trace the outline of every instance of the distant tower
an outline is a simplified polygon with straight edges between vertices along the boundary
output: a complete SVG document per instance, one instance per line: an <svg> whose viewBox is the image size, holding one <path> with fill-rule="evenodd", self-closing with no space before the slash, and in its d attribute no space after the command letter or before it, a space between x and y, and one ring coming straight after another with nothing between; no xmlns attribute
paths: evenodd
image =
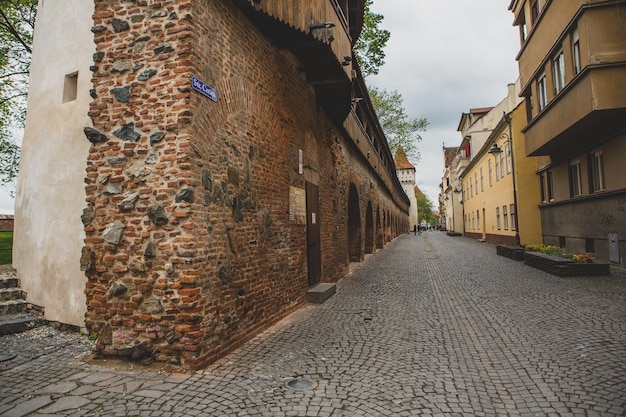
<svg viewBox="0 0 626 417"><path fill-rule="evenodd" d="M418 225L418 212L417 201L415 195L415 187L416 183L415 176L416 170L414 166L410 163L406 154L402 147L399 147L395 155L394 160L397 175L404 190L410 201L409 214L409 227L412 229L414 225Z"/></svg>

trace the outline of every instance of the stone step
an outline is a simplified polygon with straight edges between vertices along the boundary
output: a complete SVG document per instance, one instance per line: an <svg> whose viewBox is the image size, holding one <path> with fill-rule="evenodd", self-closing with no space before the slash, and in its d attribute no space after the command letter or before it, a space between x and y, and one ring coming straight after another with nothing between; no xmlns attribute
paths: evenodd
<svg viewBox="0 0 626 417"><path fill-rule="evenodd" d="M21 299L22 300L16 300L0 301L0 315L15 314L25 313L27 310L28 304L25 300Z"/></svg>
<svg viewBox="0 0 626 417"><path fill-rule="evenodd" d="M0 301L22 300L24 298L21 289L14 287L16 288L0 288Z"/></svg>
<svg viewBox="0 0 626 417"><path fill-rule="evenodd" d="M35 327L39 325L42 321L38 318L30 314L23 314L8 314L0 315L0 336L22 332Z"/></svg>
<svg viewBox="0 0 626 417"><path fill-rule="evenodd" d="M335 294L336 290L336 283L320 283L309 289L306 294L306 298L308 302L316 304L322 304L333 295Z"/></svg>
<svg viewBox="0 0 626 417"><path fill-rule="evenodd" d="M17 288L18 286L18 280L16 277L12 276L0 276L0 289L11 288Z"/></svg>

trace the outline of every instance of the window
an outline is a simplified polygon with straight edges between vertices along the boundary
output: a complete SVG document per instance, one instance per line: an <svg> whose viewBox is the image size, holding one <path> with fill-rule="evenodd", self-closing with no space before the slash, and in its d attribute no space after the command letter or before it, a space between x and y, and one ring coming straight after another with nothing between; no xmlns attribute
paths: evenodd
<svg viewBox="0 0 626 417"><path fill-rule="evenodd" d="M535 1L531 1L531 23L534 25L540 13L540 0L533 0Z"/></svg>
<svg viewBox="0 0 626 417"><path fill-rule="evenodd" d="M500 230L501 228L500 210L500 208L498 207L496 207L496 217L497 229Z"/></svg>
<svg viewBox="0 0 626 417"><path fill-rule="evenodd" d="M511 230L516 230L516 211L515 206L516 205L512 204L510 206L510 214L511 226Z"/></svg>
<svg viewBox="0 0 626 417"><path fill-rule="evenodd" d="M495 158L495 176L497 182L499 179L499 161L498 156L496 153L494 160Z"/></svg>
<svg viewBox="0 0 626 417"><path fill-rule="evenodd" d="M506 164L506 171L509 175L511 172L511 167L512 163L511 156L511 149L509 144L508 142L505 146Z"/></svg>
<svg viewBox="0 0 626 417"><path fill-rule="evenodd" d="M471 178L470 180L470 197L473 197L473 185L471 181Z"/></svg>
<svg viewBox="0 0 626 417"><path fill-rule="evenodd" d="M474 213L472 213L472 220L471 218L472 225L472 229L475 229L475 220Z"/></svg>
<svg viewBox="0 0 626 417"><path fill-rule="evenodd" d="M522 45L526 42L527 36L527 27L526 22L524 16L522 16L519 25L520 36L520 40Z"/></svg>
<svg viewBox="0 0 626 417"><path fill-rule="evenodd" d="M548 103L547 94L547 83L545 73L543 73L539 78L537 82L537 89L539 109L540 111L544 109Z"/></svg>
<svg viewBox="0 0 626 417"><path fill-rule="evenodd" d="M591 178L591 188L593 192L601 191L605 189L604 164L603 159L603 150L596 150L590 154Z"/></svg>
<svg viewBox="0 0 626 417"><path fill-rule="evenodd" d="M479 190L478 183L478 173L475 173L475 179L474 177L475 183L476 194L478 194L478 188Z"/></svg>
<svg viewBox="0 0 626 417"><path fill-rule="evenodd" d="M76 100L77 96L78 86L77 88L78 75L78 71L70 74L65 75L63 92L62 103L64 103Z"/></svg>
<svg viewBox="0 0 626 417"><path fill-rule="evenodd" d="M480 214L479 210L476 211L477 225L477 229L480 230Z"/></svg>
<svg viewBox="0 0 626 417"><path fill-rule="evenodd" d="M578 29L576 28L572 35L572 51L573 55L574 73L577 74L581 71L581 64L580 47L580 43Z"/></svg>
<svg viewBox="0 0 626 417"><path fill-rule="evenodd" d="M503 218L504 226L504 230L508 230L509 225L508 222L507 207L506 205L502 207Z"/></svg>
<svg viewBox="0 0 626 417"><path fill-rule="evenodd" d="M489 186L491 187L493 183L492 180L492 171L491 160L489 160L488 163L488 168Z"/></svg>
<svg viewBox="0 0 626 417"><path fill-rule="evenodd" d="M503 152L500 152L497 157L499 157L500 161L500 177L503 178L504 178L504 170L505 168L504 163L504 159Z"/></svg>
<svg viewBox="0 0 626 417"><path fill-rule="evenodd" d="M540 183L541 199L543 203L546 203L554 200L552 171L549 169L540 174Z"/></svg>
<svg viewBox="0 0 626 417"><path fill-rule="evenodd" d="M554 198L553 181L552 170L550 169L546 171L547 187L547 192L548 200L553 202Z"/></svg>
<svg viewBox="0 0 626 417"><path fill-rule="evenodd" d="M582 194L581 179L581 168L580 161L581 160L578 159L570 161L569 171L570 189L570 197L578 196Z"/></svg>
<svg viewBox="0 0 626 417"><path fill-rule="evenodd" d="M483 169L481 166L480 171L480 178L481 192L484 192L484 182L483 173Z"/></svg>
<svg viewBox="0 0 626 417"><path fill-rule="evenodd" d="M564 88L565 84L565 68L564 55L562 49L556 56L553 61L553 68L554 82L555 94L557 94Z"/></svg>

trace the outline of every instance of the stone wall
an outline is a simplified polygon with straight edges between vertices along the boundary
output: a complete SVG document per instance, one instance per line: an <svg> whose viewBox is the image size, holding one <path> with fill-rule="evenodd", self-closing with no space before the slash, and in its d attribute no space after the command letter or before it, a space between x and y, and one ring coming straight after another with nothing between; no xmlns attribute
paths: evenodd
<svg viewBox="0 0 626 417"><path fill-rule="evenodd" d="M86 325L90 332L99 334L98 349L104 354L143 359L148 358L198 367L228 352L302 304L308 287L306 260L306 226L289 221L289 186L304 188L307 181L319 186L323 281L334 282L344 277L348 267L348 188L353 183L359 192L361 236L365 236L365 215L368 202L386 217L387 229L375 232L393 238L403 215L360 154L353 152L350 141L324 115L294 56L276 47L259 33L229 0L139 2L121 3L108 0L96 2L93 30L96 44L91 111L94 128L84 131L92 143L86 170L87 207L83 214L86 236L81 265L88 276ZM191 89L191 76L196 76L217 89L217 103ZM298 151L303 153L303 173L299 174ZM390 212L397 225L392 227Z"/></svg>

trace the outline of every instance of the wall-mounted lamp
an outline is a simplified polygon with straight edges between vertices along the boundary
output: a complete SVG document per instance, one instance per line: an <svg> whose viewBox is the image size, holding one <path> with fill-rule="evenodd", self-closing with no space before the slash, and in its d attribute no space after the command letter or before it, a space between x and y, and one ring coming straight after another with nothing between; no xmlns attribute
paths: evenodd
<svg viewBox="0 0 626 417"><path fill-rule="evenodd" d="M341 66L346 66L350 65L351 60L352 62L352 57L348 56L344 56L343 60L341 64L343 65Z"/></svg>
<svg viewBox="0 0 626 417"><path fill-rule="evenodd" d="M490 150L489 149L488 153L493 154L498 154L502 152L502 149L498 147L496 143L494 143Z"/></svg>
<svg viewBox="0 0 626 417"><path fill-rule="evenodd" d="M310 30L322 29L326 28L326 29L335 27L335 24L332 22L322 22L324 23L311 24L310 26Z"/></svg>
<svg viewBox="0 0 626 417"><path fill-rule="evenodd" d="M360 102L363 98L361 97L353 97L351 100L352 103L356 103Z"/></svg>

